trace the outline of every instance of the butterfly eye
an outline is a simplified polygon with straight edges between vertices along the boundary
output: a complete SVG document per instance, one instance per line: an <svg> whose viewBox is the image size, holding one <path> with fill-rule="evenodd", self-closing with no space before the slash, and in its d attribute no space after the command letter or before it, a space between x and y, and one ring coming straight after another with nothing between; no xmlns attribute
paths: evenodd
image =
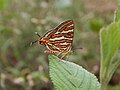
<svg viewBox="0 0 120 90"><path fill-rule="evenodd" d="M39 41L39 44L42 44L42 41Z"/></svg>

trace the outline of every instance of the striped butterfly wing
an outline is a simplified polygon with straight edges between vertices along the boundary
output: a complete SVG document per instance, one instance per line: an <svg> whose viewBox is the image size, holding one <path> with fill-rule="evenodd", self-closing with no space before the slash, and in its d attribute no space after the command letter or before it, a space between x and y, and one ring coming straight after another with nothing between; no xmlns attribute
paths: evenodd
<svg viewBox="0 0 120 90"><path fill-rule="evenodd" d="M48 31L44 36L45 37L49 40L48 41L46 44L47 49L53 52L53 53L57 52L62 53L66 53L70 51L71 50L73 39L74 33L73 29L74 31L74 25L72 20L67 20L63 22L56 27L52 30Z"/></svg>

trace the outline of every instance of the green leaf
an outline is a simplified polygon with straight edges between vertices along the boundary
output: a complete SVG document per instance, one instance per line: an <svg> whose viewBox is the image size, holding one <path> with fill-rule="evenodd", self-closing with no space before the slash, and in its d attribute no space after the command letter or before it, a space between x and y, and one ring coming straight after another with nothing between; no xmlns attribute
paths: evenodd
<svg viewBox="0 0 120 90"><path fill-rule="evenodd" d="M100 74L101 90L106 90L108 82L109 82L114 72L120 63L116 63L119 61L116 61L115 56L116 55L117 57L116 52L118 51L120 40L120 29L119 22L115 22L115 21L108 26L109 27L103 28L102 28L100 32L100 36L101 52L101 61Z"/></svg>
<svg viewBox="0 0 120 90"><path fill-rule="evenodd" d="M96 77L92 74L86 70L82 68L82 67L71 62L65 61L60 59L53 55L49 55L49 64L50 72L50 76L56 89L59 90L100 90L100 85Z"/></svg>
<svg viewBox="0 0 120 90"><path fill-rule="evenodd" d="M114 21L116 21L116 22L120 20L120 4L118 8L115 12L114 17Z"/></svg>
<svg viewBox="0 0 120 90"><path fill-rule="evenodd" d="M115 54L118 49L120 41L120 30L119 23L115 22L114 22L111 24L106 28L102 28L100 33L100 37L101 49L101 60L103 61L102 64L102 65L106 66L106 64L111 63Z"/></svg>

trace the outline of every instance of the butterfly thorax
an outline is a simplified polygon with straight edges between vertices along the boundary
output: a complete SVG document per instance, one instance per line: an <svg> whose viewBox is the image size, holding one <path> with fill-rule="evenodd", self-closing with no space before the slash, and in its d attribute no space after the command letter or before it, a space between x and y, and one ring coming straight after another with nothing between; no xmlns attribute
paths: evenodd
<svg viewBox="0 0 120 90"><path fill-rule="evenodd" d="M48 39L44 37L40 39L39 43L42 45L48 42Z"/></svg>

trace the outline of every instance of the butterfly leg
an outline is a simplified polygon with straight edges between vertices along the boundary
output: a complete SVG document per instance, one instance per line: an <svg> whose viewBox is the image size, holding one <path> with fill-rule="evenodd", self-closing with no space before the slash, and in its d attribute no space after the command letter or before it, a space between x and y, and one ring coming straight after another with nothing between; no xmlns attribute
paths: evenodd
<svg viewBox="0 0 120 90"><path fill-rule="evenodd" d="M52 50L47 49L44 51L44 53L53 54L55 53L51 51Z"/></svg>
<svg viewBox="0 0 120 90"><path fill-rule="evenodd" d="M43 52L49 54L53 54L56 56L58 55L55 54L56 53L48 49L47 49Z"/></svg>

